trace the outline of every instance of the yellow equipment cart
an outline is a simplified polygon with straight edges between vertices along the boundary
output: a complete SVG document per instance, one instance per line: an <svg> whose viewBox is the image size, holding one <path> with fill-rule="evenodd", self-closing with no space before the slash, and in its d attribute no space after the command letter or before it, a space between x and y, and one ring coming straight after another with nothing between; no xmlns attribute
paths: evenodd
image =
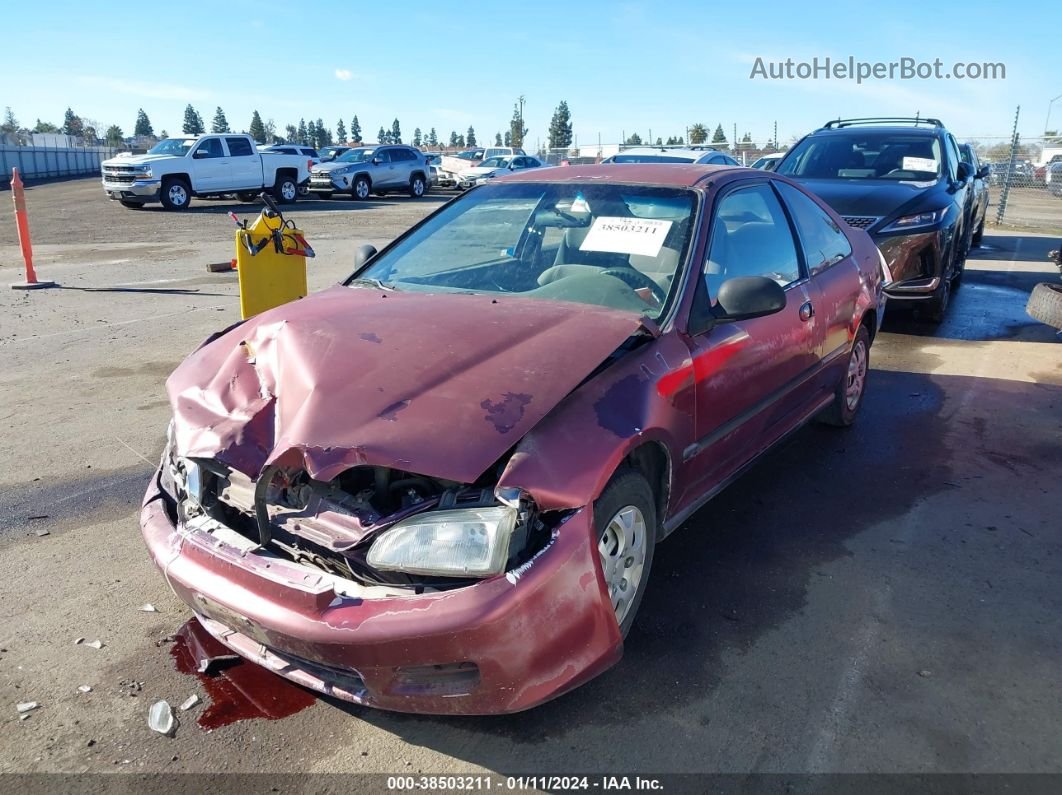
<svg viewBox="0 0 1062 795"><path fill-rule="evenodd" d="M314 257L314 253L301 232L292 222L285 220L270 196L263 194L267 207L249 228L244 221L236 234L236 260L239 282L241 317L245 319L264 311L307 295L306 257Z"/></svg>

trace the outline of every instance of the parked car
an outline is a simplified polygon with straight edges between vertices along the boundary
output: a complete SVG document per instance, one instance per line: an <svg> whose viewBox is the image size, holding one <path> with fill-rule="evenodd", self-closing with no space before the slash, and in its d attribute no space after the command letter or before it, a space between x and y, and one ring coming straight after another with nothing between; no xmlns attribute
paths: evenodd
<svg viewBox="0 0 1062 795"><path fill-rule="evenodd" d="M1047 165L1045 169L1045 187L1054 196L1062 197L1062 161L1056 161Z"/></svg>
<svg viewBox="0 0 1062 795"><path fill-rule="evenodd" d="M264 154L278 154L301 155L309 159L313 165L314 164L321 162L321 157L316 149L310 146L298 144L274 144L258 147L258 151ZM300 196L305 196L309 193L308 184L305 182L299 185L298 192Z"/></svg>
<svg viewBox="0 0 1062 795"><path fill-rule="evenodd" d="M477 166L472 167L463 172L458 178L457 187L463 190L497 176L525 169L543 167L545 164L537 158L529 156L496 156L484 160Z"/></svg>
<svg viewBox="0 0 1062 795"><path fill-rule="evenodd" d="M1035 184L1035 167L1030 161L1016 161L1013 165L1013 170L1009 161L1003 161L991 165L991 184L1001 186L1008 184L1012 187L1029 187Z"/></svg>
<svg viewBox="0 0 1062 795"><path fill-rule="evenodd" d="M782 152L763 155L751 164L751 168L772 171L785 153Z"/></svg>
<svg viewBox="0 0 1062 795"><path fill-rule="evenodd" d="M494 157L509 156L523 156L527 154L522 148L500 146L494 147L469 149L461 152L456 155L442 155L439 167L439 177L443 183L457 187L461 177L467 170L479 166L483 160Z"/></svg>
<svg viewBox="0 0 1062 795"><path fill-rule="evenodd" d="M325 198L329 198L335 193L349 193L353 199L364 200L372 193L382 197L390 192L404 191L414 198L422 197L429 188L428 178L429 168L423 153L413 147L401 145L379 145L353 148L331 161L318 164L311 170L309 187L311 191Z"/></svg>
<svg viewBox="0 0 1062 795"><path fill-rule="evenodd" d="M243 200L252 200L264 189L270 191L279 202L290 203L297 199L299 186L308 180L312 161L305 155L260 154L250 136L234 134L214 134L210 135L172 137L161 141L144 155L122 156L103 161L101 167L103 188L107 196L128 208L139 209L148 203L161 202L166 210L186 210L193 196L218 196L234 193Z"/></svg>
<svg viewBox="0 0 1062 795"><path fill-rule="evenodd" d="M969 166L969 170L972 175L972 189L969 193L971 207L969 211L971 219L970 223L973 230L971 238L971 246L977 247L981 245L990 197L988 183L991 168L986 164L981 163L972 145L968 144L959 144L960 159Z"/></svg>
<svg viewBox="0 0 1062 795"><path fill-rule="evenodd" d="M943 320L953 287L960 284L973 230L967 196L972 189L971 167L961 161L955 140L938 119L838 119L805 136L784 155L774 172L796 179L831 205L850 225L867 230L881 250L896 280L887 289L890 299L917 303L935 323Z"/></svg>
<svg viewBox="0 0 1062 795"><path fill-rule="evenodd" d="M870 349L882 319L884 268L873 242L796 183L769 173L711 166L579 166L524 170L460 195L378 252L369 245L357 250L355 273L344 283L259 315L207 341L169 376L167 387L174 415L160 468L150 481L140 517L143 538L168 584L221 644L304 686L349 702L405 712L485 714L525 710L579 685L617 662L649 582L655 546L773 445L813 417L843 427L855 421L865 394Z"/></svg>
<svg viewBox="0 0 1062 795"><path fill-rule="evenodd" d="M322 162L327 162L333 160L353 148L353 146L339 145L331 145L320 148L320 158Z"/></svg>
<svg viewBox="0 0 1062 795"><path fill-rule="evenodd" d="M620 163L626 164L667 163L695 163L699 164L739 166L738 161L726 154L713 148L699 147L680 147L659 146L655 147L634 147L626 149L603 160L603 164Z"/></svg>

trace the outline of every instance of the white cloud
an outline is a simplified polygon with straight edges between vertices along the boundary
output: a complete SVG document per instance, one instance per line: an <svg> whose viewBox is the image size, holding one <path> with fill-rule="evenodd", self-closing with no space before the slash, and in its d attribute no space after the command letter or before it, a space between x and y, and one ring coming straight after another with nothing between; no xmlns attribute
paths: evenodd
<svg viewBox="0 0 1062 795"><path fill-rule="evenodd" d="M138 81L121 78L112 78L101 76L86 75L77 77L76 80L83 85L104 89L117 93L157 99L187 101L207 99L211 96L211 92L177 84Z"/></svg>
<svg viewBox="0 0 1062 795"><path fill-rule="evenodd" d="M350 70L346 69L341 69L337 68L335 71L335 77L342 81L348 81L352 79L354 75Z"/></svg>

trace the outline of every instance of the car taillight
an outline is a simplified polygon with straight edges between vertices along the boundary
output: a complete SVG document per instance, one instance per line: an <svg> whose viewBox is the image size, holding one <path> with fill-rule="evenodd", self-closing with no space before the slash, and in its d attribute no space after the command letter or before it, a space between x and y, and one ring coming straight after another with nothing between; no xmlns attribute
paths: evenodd
<svg viewBox="0 0 1062 795"><path fill-rule="evenodd" d="M312 169L313 164L313 160L308 158L307 163L307 169L308 171Z"/></svg>

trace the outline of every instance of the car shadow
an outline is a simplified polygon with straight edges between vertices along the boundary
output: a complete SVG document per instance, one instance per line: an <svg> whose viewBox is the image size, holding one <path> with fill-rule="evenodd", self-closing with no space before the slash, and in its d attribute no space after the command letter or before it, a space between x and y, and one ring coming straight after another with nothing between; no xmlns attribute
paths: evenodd
<svg viewBox="0 0 1062 795"><path fill-rule="evenodd" d="M512 770L515 746L536 745L529 755L538 771L561 769L581 729L592 726L617 727L625 747L657 747L662 736L644 736L642 717L672 713L708 698L719 685L728 662L804 609L808 593L826 563L852 555L848 541L878 523L904 516L916 503L951 486L952 457L944 441L946 423L941 418L945 391L956 377L875 370L859 422L848 431L811 425L799 431L708 504L658 547L646 595L619 665L574 691L535 709L515 715L495 717L436 717L384 713L331 700L332 705L407 741L495 770ZM606 758L607 749L583 748L586 762ZM684 743L682 732L666 741ZM691 759L702 752L690 746Z"/></svg>
<svg viewBox="0 0 1062 795"><path fill-rule="evenodd" d="M1010 261L1044 263L1047 270L1051 267L1048 257L1049 251L1056 250L1062 245L1062 241L1057 236L1037 235L998 235L984 234L980 247L971 250L968 261Z"/></svg>

